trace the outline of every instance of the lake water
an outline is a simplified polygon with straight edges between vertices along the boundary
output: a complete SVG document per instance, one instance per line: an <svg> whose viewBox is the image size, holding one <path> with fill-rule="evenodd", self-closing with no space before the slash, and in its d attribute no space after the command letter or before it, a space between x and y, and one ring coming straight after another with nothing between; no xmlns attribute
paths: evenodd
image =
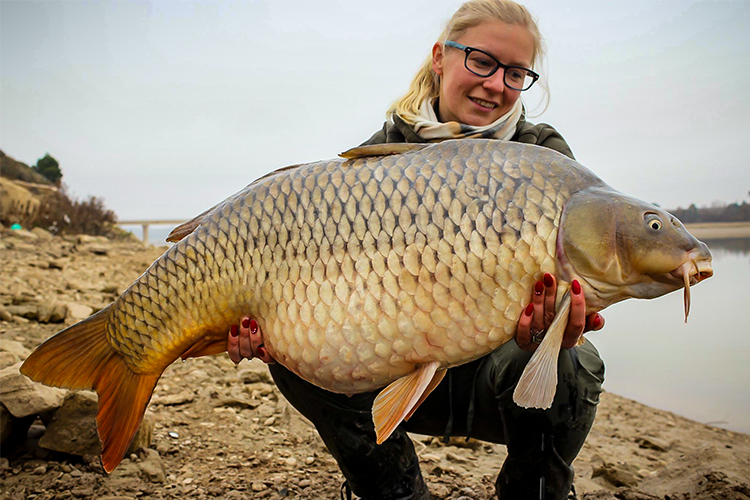
<svg viewBox="0 0 750 500"><path fill-rule="evenodd" d="M750 328L744 314L750 307L750 237L741 239L705 240L712 252L715 275L692 289L692 305L688 324L684 323L683 302L681 290L655 300L628 300L605 309L606 326L602 331L586 334L599 350L606 365L606 390L660 409L669 410L697 421L750 434ZM149 228L150 243L162 246L173 226L153 225ZM142 238L141 226L128 226L123 228Z"/></svg>
<svg viewBox="0 0 750 500"><path fill-rule="evenodd" d="M705 240L712 252L714 276L691 289L692 304L688 324L684 323L683 300L681 290L654 300L628 300L614 305L603 312L607 323L602 331L586 334L600 351L606 367L605 389L656 408L668 410L700 422L750 434L750 328L745 314L750 306L750 238L737 239Z"/></svg>

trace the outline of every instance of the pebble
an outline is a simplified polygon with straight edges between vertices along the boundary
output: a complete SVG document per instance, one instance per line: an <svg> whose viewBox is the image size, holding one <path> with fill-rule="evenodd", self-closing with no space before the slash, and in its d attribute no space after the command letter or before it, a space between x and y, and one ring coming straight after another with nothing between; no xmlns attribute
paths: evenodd
<svg viewBox="0 0 750 500"><path fill-rule="evenodd" d="M48 471L47 470L46 466L42 465L37 467L32 471L33 474L38 475L42 475L46 473Z"/></svg>
<svg viewBox="0 0 750 500"><path fill-rule="evenodd" d="M311 480L307 479L304 479L299 482L299 487L301 488L305 488L310 486L311 484Z"/></svg>
<svg viewBox="0 0 750 500"><path fill-rule="evenodd" d="M294 467L297 465L297 461L294 457L290 457L290 458L285 459L285 463L290 467Z"/></svg>
<svg viewBox="0 0 750 500"><path fill-rule="evenodd" d="M256 492L265 491L266 487L265 483L261 482L253 482L252 485L252 490Z"/></svg>
<svg viewBox="0 0 750 500"><path fill-rule="evenodd" d="M173 431L168 433L169 437L175 439L179 438L179 434L177 432L173 432Z"/></svg>
<svg viewBox="0 0 750 500"><path fill-rule="evenodd" d="M307 457L305 460L305 464L308 465L310 465L314 463L315 462L315 458L313 457Z"/></svg>

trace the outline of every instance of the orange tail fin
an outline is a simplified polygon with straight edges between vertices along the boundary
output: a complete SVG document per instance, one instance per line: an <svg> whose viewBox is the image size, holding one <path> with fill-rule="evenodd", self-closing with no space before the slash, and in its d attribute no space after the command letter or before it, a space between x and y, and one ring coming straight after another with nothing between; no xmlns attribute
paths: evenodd
<svg viewBox="0 0 750 500"><path fill-rule="evenodd" d="M97 419L99 437L103 444L102 461L105 471L110 472L119 464L140 425L148 403L161 373L141 374L132 371L117 352L113 350L106 337L110 305L90 317L60 332L46 341L33 352L22 365L20 371L33 380L47 385L72 389L95 389L99 397Z"/></svg>

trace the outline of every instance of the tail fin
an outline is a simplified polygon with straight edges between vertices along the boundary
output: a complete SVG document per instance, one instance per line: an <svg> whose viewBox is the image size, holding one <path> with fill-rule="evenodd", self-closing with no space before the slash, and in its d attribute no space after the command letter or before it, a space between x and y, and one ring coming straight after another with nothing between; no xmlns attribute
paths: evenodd
<svg viewBox="0 0 750 500"><path fill-rule="evenodd" d="M117 352L113 350L105 335L111 305L88 318L60 332L46 341L33 352L22 365L20 371L33 380L47 385L72 389L95 389L99 396L97 424L100 439L103 444L102 461L105 471L110 472L119 464L140 425L148 403L161 373L149 374L140 374L132 371Z"/></svg>

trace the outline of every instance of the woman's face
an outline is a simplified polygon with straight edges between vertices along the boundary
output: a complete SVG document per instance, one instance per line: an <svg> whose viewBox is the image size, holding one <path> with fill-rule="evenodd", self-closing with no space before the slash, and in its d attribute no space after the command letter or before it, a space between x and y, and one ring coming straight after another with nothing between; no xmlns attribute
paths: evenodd
<svg viewBox="0 0 750 500"><path fill-rule="evenodd" d="M464 64L466 54L461 50L444 46L440 43L436 43L433 48L433 69L440 77L440 89L438 109L439 119L443 122L453 121L474 126L484 126L492 123L509 111L519 98L521 92L506 87L504 83L504 71L501 67L493 76L482 78L467 70ZM504 64L531 68L534 45L533 37L526 28L494 20L485 22L469 29L453 41L461 44L488 52Z"/></svg>

